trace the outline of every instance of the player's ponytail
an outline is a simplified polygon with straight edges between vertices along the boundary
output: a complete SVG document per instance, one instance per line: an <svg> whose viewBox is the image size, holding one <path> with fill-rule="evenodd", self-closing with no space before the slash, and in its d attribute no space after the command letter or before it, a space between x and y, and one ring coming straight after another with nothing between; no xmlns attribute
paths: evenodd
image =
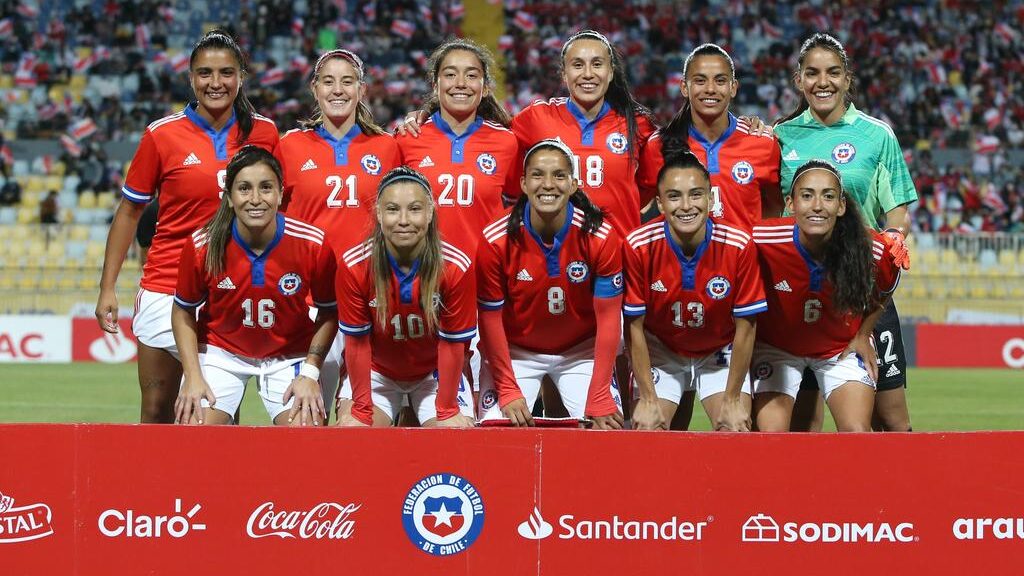
<svg viewBox="0 0 1024 576"><path fill-rule="evenodd" d="M667 162L671 157L678 156L681 152L690 152L689 141L689 133L692 122L692 107L689 97L684 99L681 107L666 126L658 131L661 140L663 160ZM694 49L685 59L682 71L684 83L691 64L695 58L702 56L716 56L724 58L729 67L732 81L736 81L735 64L731 57L726 51L716 44L706 43Z"/></svg>
<svg viewBox="0 0 1024 576"><path fill-rule="evenodd" d="M570 45L580 39L588 39L600 41L608 50L613 72L611 80L605 96L605 100L612 110L616 111L627 123L627 137L630 163L638 162L638 136L639 128L637 116L642 116L652 120L651 112L634 98L631 91L623 58L604 35L594 30L582 30L568 38L562 48L561 55L561 67L564 74L565 58Z"/></svg>
<svg viewBox="0 0 1024 576"><path fill-rule="evenodd" d="M359 83L365 86L365 73L363 61L359 56L349 50L341 49L336 49L323 53L314 65L309 86L314 95L313 115L307 120L300 123L304 129L311 129L323 125L324 121L323 113L315 99L315 85L319 83L322 69L325 63L333 59L342 59L347 61L356 69ZM383 135L387 133L374 119L372 111L361 97L357 104L355 121L364 135Z"/></svg>
<svg viewBox="0 0 1024 576"><path fill-rule="evenodd" d="M264 149L254 145L246 145L241 148L229 162L226 168L225 186L218 209L213 218L201 229L201 233L207 236L207 251L204 263L205 270L212 276L220 275L225 268L225 251L231 237L231 227L236 214L230 203L231 191L236 177L242 169L262 162L270 167L277 177L278 189L281 189L283 179L281 166L275 157Z"/></svg>
<svg viewBox="0 0 1024 576"><path fill-rule="evenodd" d="M428 115L432 115L440 109L440 101L437 94L438 76L445 57L451 52L457 50L469 52L475 55L479 61L482 69L484 88L488 90L488 94L482 97L476 113L478 117L507 127L511 126L511 116L494 95L496 84L494 73L497 67L494 57L488 49L467 38L453 38L446 41L435 49L428 59L426 66L427 70L428 82L431 87L431 92L427 98L424 108Z"/></svg>
<svg viewBox="0 0 1024 576"><path fill-rule="evenodd" d="M818 48L830 51L837 55L842 64L843 69L850 79L850 86L846 93L844 105L848 107L853 101L855 94L856 77L851 68L848 54L840 41L830 34L820 32L813 35L802 43L798 56L798 65L793 76L794 83L798 85L806 57L811 50ZM801 98L795 110L775 124L780 124L796 118L809 108L809 104L805 98Z"/></svg>
<svg viewBox="0 0 1024 576"><path fill-rule="evenodd" d="M828 162L820 160L811 160L799 167L794 174L791 195L797 188L797 182L803 174L813 169L826 170L834 176L847 206L844 214L837 217L833 231L824 249L823 265L828 280L833 286L832 303L837 313L861 316L877 303L875 296L871 239L857 203L843 188L841 176L838 170Z"/></svg>
<svg viewBox="0 0 1024 576"><path fill-rule="evenodd" d="M236 59L240 76L239 88L233 103L233 107L239 129L237 143L241 145L248 140L254 125L255 109L245 94L244 81L249 70L245 56L236 41L225 31L218 29L214 29L203 36L195 45L190 56L190 74L196 59L201 52L211 49L223 49L231 52Z"/></svg>
<svg viewBox="0 0 1024 576"><path fill-rule="evenodd" d="M406 166L399 166L386 173L378 185L377 206L378 215L382 209L381 200L384 191L390 186L400 182L412 182L421 187L431 212L431 218L417 257L420 263L416 273L420 283L420 305L423 311L426 328L429 333L436 331L439 316L435 296L438 292L444 265L441 240L430 183L422 174ZM376 313L378 324L386 328L389 322L388 302L391 289L391 279L394 274L379 217L371 235L371 254L370 259L376 298Z"/></svg>

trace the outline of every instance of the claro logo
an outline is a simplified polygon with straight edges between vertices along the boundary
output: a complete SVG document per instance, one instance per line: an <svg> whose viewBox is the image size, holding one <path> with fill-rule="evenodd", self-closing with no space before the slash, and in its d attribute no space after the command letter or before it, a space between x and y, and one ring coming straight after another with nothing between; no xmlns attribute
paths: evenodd
<svg viewBox="0 0 1024 576"><path fill-rule="evenodd" d="M326 502L315 505L309 511L276 511L274 503L266 502L255 509L249 517L246 530L249 537L256 539L274 536L281 538L320 539L349 539L354 531L356 521L350 517L362 507L356 504L340 504L332 502Z"/></svg>
<svg viewBox="0 0 1024 576"><path fill-rule="evenodd" d="M914 527L912 523L899 523L895 525L888 523L857 523L809 522L803 523L787 522L780 525L770 515L758 514L749 518L744 524L742 530L742 542L768 542L853 543L857 542L876 543L888 542L895 543L915 542L919 538L913 535Z"/></svg>
<svg viewBox="0 0 1024 576"><path fill-rule="evenodd" d="M206 530L206 524L196 523L192 520L200 512L202 505L196 504L183 514L182 499L175 499L174 513L170 515L155 515L143 514L131 509L123 511L112 509L107 510L100 514L98 521L98 527L102 535L113 538L117 537L140 538L160 538L167 535L173 538L183 538L191 531L201 531Z"/></svg>
<svg viewBox="0 0 1024 576"><path fill-rule="evenodd" d="M1019 539L1024 541L1024 518L1009 518L960 518L954 521L952 527L953 536L959 540L983 540L989 538L1003 540Z"/></svg>

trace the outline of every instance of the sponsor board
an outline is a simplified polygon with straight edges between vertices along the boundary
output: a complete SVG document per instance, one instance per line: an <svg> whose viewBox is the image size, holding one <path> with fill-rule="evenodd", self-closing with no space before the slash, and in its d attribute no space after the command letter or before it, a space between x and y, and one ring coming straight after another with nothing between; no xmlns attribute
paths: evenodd
<svg viewBox="0 0 1024 576"><path fill-rule="evenodd" d="M916 365L920 367L980 367L1024 369L1024 326L982 326L927 324L917 324L916 329Z"/></svg>
<svg viewBox="0 0 1024 576"><path fill-rule="evenodd" d="M71 318L66 316L20 315L0 315L0 363L9 362L71 362Z"/></svg>
<svg viewBox="0 0 1024 576"><path fill-rule="evenodd" d="M714 516L709 516L704 520L695 522L679 520L677 516L657 519L622 517L616 514L610 516L587 518L579 518L573 514L564 514L558 517L559 532L555 534L554 528L544 520L538 507L535 506L529 518L517 526L517 531L524 539L539 540L553 535L562 540L595 540L640 541L654 540L691 542L703 540L708 525L714 521Z"/></svg>
<svg viewBox="0 0 1024 576"><path fill-rule="evenodd" d="M132 321L131 317L119 319L118 324L120 332L116 334L107 333L100 328L94 318L84 318L74 317L72 321L72 362L91 362L114 363L126 362L134 360L137 354L137 344L131 329Z"/></svg>
<svg viewBox="0 0 1024 576"><path fill-rule="evenodd" d="M919 538L914 535L914 524L907 522L896 523L850 522L790 522L778 523L773 517L763 514L752 515L743 525L741 540L745 542L762 543L784 542L789 543L799 542L810 543L881 543L885 542L896 543L918 542Z"/></svg>
<svg viewBox="0 0 1024 576"><path fill-rule="evenodd" d="M14 497L0 493L0 544L24 542L44 538L53 534L52 519L52 512L48 505L43 503L38 503L16 506Z"/></svg>
<svg viewBox="0 0 1024 576"><path fill-rule="evenodd" d="M179 497L174 500L173 513L163 514L151 514L131 509L107 509L100 514L97 520L98 529L102 535L111 538L159 538L168 537L178 539L186 536L192 531L206 531L206 525L195 520L202 508L201 504L194 504L186 512Z"/></svg>

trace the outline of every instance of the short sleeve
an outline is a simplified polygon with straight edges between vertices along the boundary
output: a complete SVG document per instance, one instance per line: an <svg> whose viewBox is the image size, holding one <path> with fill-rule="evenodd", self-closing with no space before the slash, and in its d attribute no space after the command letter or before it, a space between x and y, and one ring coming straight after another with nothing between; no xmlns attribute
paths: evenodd
<svg viewBox="0 0 1024 576"><path fill-rule="evenodd" d="M649 284L645 273L646 269L643 263L642 256L639 249L625 243L623 249L624 255L623 259L625 280L625 295L623 305L623 312L625 316L630 317L640 316L646 314L647 287Z"/></svg>
<svg viewBox="0 0 1024 576"><path fill-rule="evenodd" d="M748 241L745 246L738 253L736 275L738 286L738 292L734 301L733 312L734 317L746 317L762 313L767 311L766 297L757 255L757 245L752 241Z"/></svg>
<svg viewBox="0 0 1024 576"><path fill-rule="evenodd" d="M344 334L351 336L361 336L370 334L372 327L371 311L368 305L368 300L356 274L363 273L363 266L359 266L354 270L344 263L340 263L337 267L335 286L336 300L338 308L339 328Z"/></svg>
<svg viewBox="0 0 1024 576"><path fill-rule="evenodd" d="M479 243L478 248L477 260L474 267L477 279L477 302L480 309L485 310L500 310L504 304L506 282L501 255L503 245L506 240L492 243L485 240Z"/></svg>
<svg viewBox="0 0 1024 576"><path fill-rule="evenodd" d="M622 239L611 225L603 224L599 230L590 236L591 241L598 243L596 256L593 261L595 278L594 296L598 298L610 298L620 296L624 290L624 278L622 272ZM597 235L605 235L603 239ZM608 232L602 233L606 228Z"/></svg>
<svg viewBox="0 0 1024 576"><path fill-rule="evenodd" d="M143 204L150 202L158 188L162 172L162 164L156 142L151 130L147 128L144 132L138 147L129 167L122 189L123 197L131 202Z"/></svg>
<svg viewBox="0 0 1024 576"><path fill-rule="evenodd" d="M452 342L467 342L473 339L477 334L476 281L476 273L472 264L465 270L453 263L446 263L447 268L441 289L441 304L438 335L441 339Z"/></svg>
<svg viewBox="0 0 1024 576"><path fill-rule="evenodd" d="M324 243L316 252L316 261L314 267L314 275L311 286L312 299L315 306L319 308L334 308L337 304L335 285L337 270L337 261L333 251L328 244Z"/></svg>
<svg viewBox="0 0 1024 576"><path fill-rule="evenodd" d="M875 175L876 179L875 186L877 190L879 204L882 210L886 213L897 207L916 201L918 196L900 147L898 142L893 134L887 130L880 154L880 163Z"/></svg>
<svg viewBox="0 0 1024 576"><path fill-rule="evenodd" d="M176 304L184 308L196 308L206 301L208 294L208 288L205 270L203 266L206 250L197 250L193 241L191 239L185 242L180 255L177 282L174 299Z"/></svg>

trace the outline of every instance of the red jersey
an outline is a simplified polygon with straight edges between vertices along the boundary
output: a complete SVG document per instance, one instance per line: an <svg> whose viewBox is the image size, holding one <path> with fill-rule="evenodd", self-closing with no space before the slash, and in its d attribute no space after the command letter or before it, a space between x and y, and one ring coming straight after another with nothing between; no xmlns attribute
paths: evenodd
<svg viewBox="0 0 1024 576"><path fill-rule="evenodd" d="M527 202L518 240L507 235L509 213L486 228L478 255L478 302L481 309L492 310L502 309L502 318L509 343L531 351L547 354L558 354L596 334L596 320L593 299L619 296L623 290L621 239L610 223L606 222L590 234L583 231L583 213L569 204L565 223L549 248L537 234L530 223L530 208Z"/></svg>
<svg viewBox="0 0 1024 576"><path fill-rule="evenodd" d="M175 290L179 255L190 234L211 219L216 212L225 183L227 163L238 150L238 128L235 116L218 132L189 105L181 112L153 122L144 132L138 148L128 170L122 190L124 198L135 203L149 203L159 191L158 224L144 268L141 287L155 292L173 294ZM275 124L265 117L253 115L253 128L246 143L274 151L279 139Z"/></svg>
<svg viewBox="0 0 1024 576"><path fill-rule="evenodd" d="M800 244L794 217L766 220L752 230L757 248L767 292L768 310L758 325L757 339L799 357L829 358L843 352L860 327L863 318L858 315L840 315L833 310L831 298L833 288L822 265L818 264ZM887 247L879 233L871 231L875 281L875 289L881 294L891 293L898 283L899 269L893 263Z"/></svg>
<svg viewBox="0 0 1024 576"><path fill-rule="evenodd" d="M705 238L692 257L688 258L672 236L668 222L660 218L632 232L627 238L627 247L625 251L626 293L624 300L624 315L628 317L644 315L644 327L673 352L690 357L702 357L715 352L732 342L735 332L735 317L748 317L765 312L767 308L756 252L748 231L707 220Z"/></svg>
<svg viewBox="0 0 1024 576"><path fill-rule="evenodd" d="M709 211L712 217L735 223L746 229L751 228L762 219L762 189L774 194L779 194L781 152L775 136L759 136L750 134L748 125L730 113L728 128L716 142L709 142L691 126L688 140L690 149L709 170L712 188L711 205ZM657 195L657 176L664 164L662 153L661 133L655 133L649 139L643 151L643 157L637 178L641 193L641 203L645 204Z"/></svg>
<svg viewBox="0 0 1024 576"><path fill-rule="evenodd" d="M182 307L193 308L205 303L198 317L198 341L216 346L242 356L260 358L306 356L316 325L309 318L308 295L319 308L335 308L334 278L337 258L325 243L323 232L314 226L278 214L275 237L261 254L256 255L238 234L236 221L231 224L232 239L226 244L223 273L215 276L208 273L205 264L209 237L203 230L196 231L182 249L175 298L176 303Z"/></svg>
<svg viewBox="0 0 1024 576"><path fill-rule="evenodd" d="M537 101L517 114L513 119L512 128L519 142L519 158L516 164L517 181L522 172L522 160L527 150L542 139L558 138L577 155L577 180L593 202L607 212L619 230L632 230L640 225L640 196L635 177L638 166L643 157L642 150L654 128L645 116L638 115L637 149L631 158L626 120L605 102L602 109L594 119L588 121L578 106L566 98L557 98L546 101ZM520 192L517 186L515 197Z"/></svg>
<svg viewBox="0 0 1024 576"><path fill-rule="evenodd" d="M444 239L468 254L475 254L484 227L499 217L503 211L502 196L508 188L513 196L518 195L519 181L512 179L517 172L512 167L517 160L518 144L512 131L498 124L478 118L460 137L456 135L437 111L421 128L421 133L417 138L399 135L396 139L400 148L403 163L423 173L432 184L440 230Z"/></svg>
<svg viewBox="0 0 1024 576"><path fill-rule="evenodd" d="M438 364L438 337L453 342L469 342L476 334L475 279L468 256L450 244L442 243L444 266L435 301L439 307L437 334L427 332L420 300L420 283L417 273L419 265L418 260L408 273L402 273L392 259L388 304L389 322L382 326L376 317L376 296L370 259L372 243L368 241L352 248L344 254L338 268L336 286L339 303L339 328L344 334L354 336L371 335L371 369L387 377L399 381L416 381L435 371Z"/></svg>
<svg viewBox="0 0 1024 576"><path fill-rule="evenodd" d="M321 126L316 128L290 131L282 138L276 155L283 168L285 201L282 211L292 217L309 222L323 229L336 255L367 239L372 230L373 216L379 182L389 170L401 164L398 147L391 135L366 135L355 125L340 141Z"/></svg>

